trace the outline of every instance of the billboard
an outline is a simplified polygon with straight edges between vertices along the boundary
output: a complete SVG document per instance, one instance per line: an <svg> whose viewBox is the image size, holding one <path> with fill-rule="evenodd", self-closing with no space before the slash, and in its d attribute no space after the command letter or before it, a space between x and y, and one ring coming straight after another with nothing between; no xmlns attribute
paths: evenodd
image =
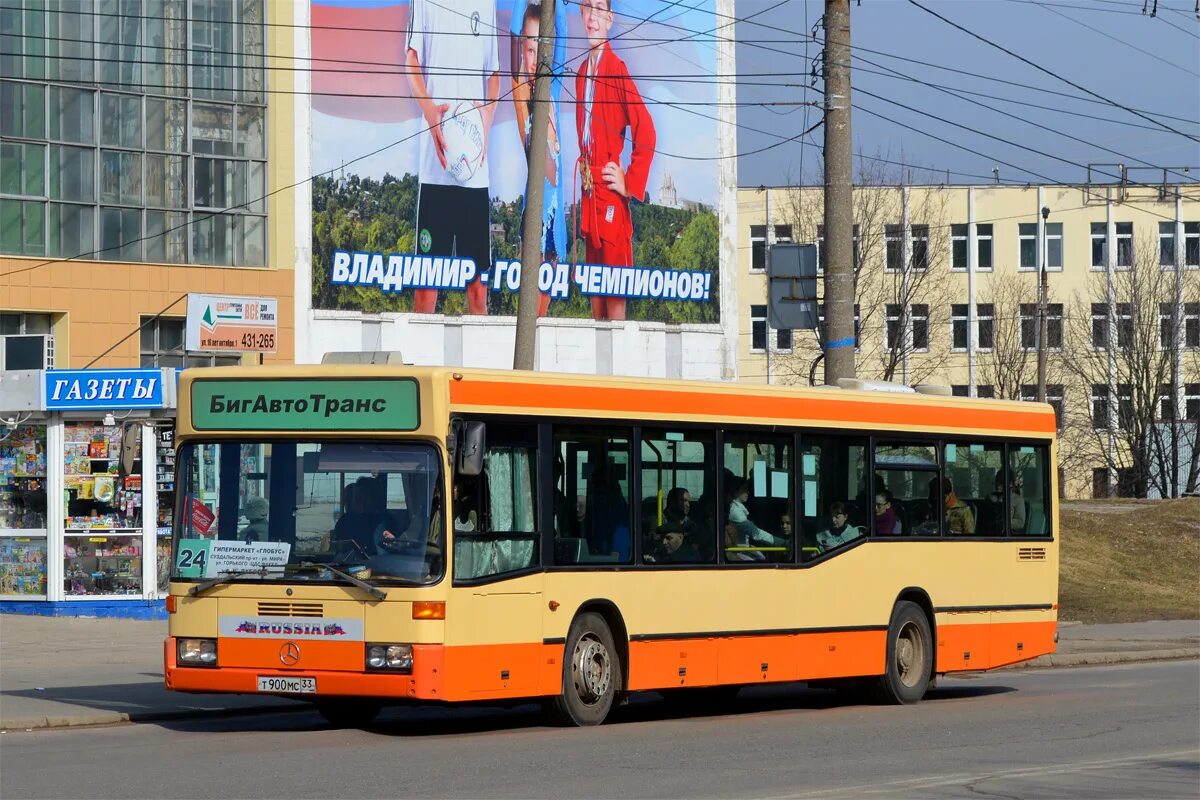
<svg viewBox="0 0 1200 800"><path fill-rule="evenodd" d="M517 306L533 74L541 6L533 0L311 0L313 207L313 308L382 312L512 315ZM540 244L539 314L559 317L701 323L718 321L718 138L716 0L680 4L671 0L556 0L554 24L554 64Z"/></svg>

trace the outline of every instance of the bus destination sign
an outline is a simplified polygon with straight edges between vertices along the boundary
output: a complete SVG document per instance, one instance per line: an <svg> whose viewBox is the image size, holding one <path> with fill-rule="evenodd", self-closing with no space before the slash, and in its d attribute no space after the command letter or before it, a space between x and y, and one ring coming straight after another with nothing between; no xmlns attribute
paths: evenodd
<svg viewBox="0 0 1200 800"><path fill-rule="evenodd" d="M302 431L415 430L419 425L418 384L413 378L364 380L352 379L195 380L192 384L191 403L192 427L198 430Z"/></svg>

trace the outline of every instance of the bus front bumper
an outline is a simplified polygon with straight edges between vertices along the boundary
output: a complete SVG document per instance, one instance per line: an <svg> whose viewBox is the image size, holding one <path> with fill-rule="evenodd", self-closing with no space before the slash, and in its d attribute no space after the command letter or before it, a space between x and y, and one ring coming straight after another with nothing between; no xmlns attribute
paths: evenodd
<svg viewBox="0 0 1200 800"><path fill-rule="evenodd" d="M164 643L164 666L165 688L172 691L192 693L221 693L260 694L293 697L299 699L313 699L325 696L347 696L436 700L445 700L442 682L445 648L441 645L413 645L413 670L411 674L382 671L317 669L281 669L270 667L223 667L219 665L212 667L180 666L177 662L176 639L168 636ZM315 680L315 692L285 693L260 689L260 678L310 678Z"/></svg>

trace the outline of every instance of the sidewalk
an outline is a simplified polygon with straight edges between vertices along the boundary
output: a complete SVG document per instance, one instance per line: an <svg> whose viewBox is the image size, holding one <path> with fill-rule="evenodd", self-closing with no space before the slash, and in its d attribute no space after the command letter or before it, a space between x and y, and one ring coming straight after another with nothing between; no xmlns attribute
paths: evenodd
<svg viewBox="0 0 1200 800"><path fill-rule="evenodd" d="M0 730L135 722L217 715L272 713L311 708L307 703L268 696L238 695L192 695L169 692L162 687L162 644L167 625L162 621L0 615ZM1019 666L1067 666L1200 657L1200 621L1161 621L1110 625L1082 625L1060 622L1059 652Z"/></svg>

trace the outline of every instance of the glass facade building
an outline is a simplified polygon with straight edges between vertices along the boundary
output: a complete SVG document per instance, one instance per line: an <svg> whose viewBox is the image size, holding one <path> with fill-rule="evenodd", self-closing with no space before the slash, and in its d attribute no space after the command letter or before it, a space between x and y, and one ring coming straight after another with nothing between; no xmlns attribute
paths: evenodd
<svg viewBox="0 0 1200 800"><path fill-rule="evenodd" d="M261 267L266 265L266 182L267 168L264 0L113 0L99 5L88 0L6 0L0 12L0 250L1 254L154 263Z"/></svg>

